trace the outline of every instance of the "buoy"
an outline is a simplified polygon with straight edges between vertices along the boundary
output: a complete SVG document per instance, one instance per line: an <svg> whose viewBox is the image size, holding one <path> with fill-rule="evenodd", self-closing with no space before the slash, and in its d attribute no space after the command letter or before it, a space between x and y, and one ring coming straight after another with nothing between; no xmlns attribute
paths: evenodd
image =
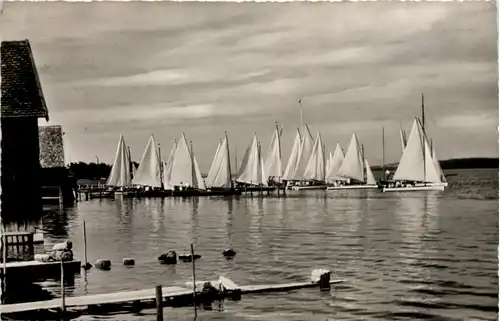
<svg viewBox="0 0 500 321"><path fill-rule="evenodd" d="M179 254L179 259L183 261L184 262L192 262L193 258L191 254ZM195 254L194 255L194 260L200 259L201 257L201 255Z"/></svg>
<svg viewBox="0 0 500 321"><path fill-rule="evenodd" d="M95 267L100 269L103 270L110 270L111 268L111 261L109 260L102 259L98 259L97 261L96 259Z"/></svg>
<svg viewBox="0 0 500 321"><path fill-rule="evenodd" d="M124 258L123 261L123 265L128 266L136 265L135 264L135 260L132 258Z"/></svg>
<svg viewBox="0 0 500 321"><path fill-rule="evenodd" d="M82 265L82 267L84 270L88 270L92 268L92 265L91 264L87 262L87 263Z"/></svg>
<svg viewBox="0 0 500 321"><path fill-rule="evenodd" d="M236 252L231 248L227 248L229 249L225 249L222 253L224 257L225 256L227 258L231 258L235 256L236 254Z"/></svg>
<svg viewBox="0 0 500 321"><path fill-rule="evenodd" d="M176 252L172 250L173 251L170 251L165 254L160 255L158 258L161 264L176 264L177 262L177 256Z"/></svg>

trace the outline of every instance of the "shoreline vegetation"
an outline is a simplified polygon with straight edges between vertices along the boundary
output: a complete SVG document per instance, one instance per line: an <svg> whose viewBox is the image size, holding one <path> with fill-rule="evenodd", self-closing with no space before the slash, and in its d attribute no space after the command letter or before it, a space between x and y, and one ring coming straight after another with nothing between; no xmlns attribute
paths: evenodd
<svg viewBox="0 0 500 321"><path fill-rule="evenodd" d="M499 158L453 158L455 159L441 160L439 161L443 170L464 169L492 169L499 168ZM94 180L108 177L111 169L111 165L103 163L91 163L79 162L77 163L70 163L71 173L78 179L89 179ZM396 170L398 163L392 163L384 166L385 169L392 170ZM383 166L377 165L375 166L371 166L372 171L381 171ZM139 164L134 161L134 166L137 168Z"/></svg>

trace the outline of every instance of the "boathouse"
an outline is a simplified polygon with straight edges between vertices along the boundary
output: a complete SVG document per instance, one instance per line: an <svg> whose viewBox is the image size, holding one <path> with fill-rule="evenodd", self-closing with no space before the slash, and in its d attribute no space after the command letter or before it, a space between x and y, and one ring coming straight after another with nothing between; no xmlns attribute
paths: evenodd
<svg viewBox="0 0 500 321"><path fill-rule="evenodd" d="M41 203L40 162L38 119L43 117L48 122L49 116L30 44L28 40L20 41L3 41L0 46L1 76L1 151L1 210L2 220L8 221L21 220L40 217L42 209Z"/></svg>

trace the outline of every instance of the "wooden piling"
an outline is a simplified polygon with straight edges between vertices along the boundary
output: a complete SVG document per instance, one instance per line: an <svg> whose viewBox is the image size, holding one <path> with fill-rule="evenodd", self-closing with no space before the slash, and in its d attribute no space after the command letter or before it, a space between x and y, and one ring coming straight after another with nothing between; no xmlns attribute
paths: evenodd
<svg viewBox="0 0 500 321"><path fill-rule="evenodd" d="M156 316L157 314L156 320L159 321L163 321L163 305L162 287L161 285L157 285L156 288Z"/></svg>
<svg viewBox="0 0 500 321"><path fill-rule="evenodd" d="M195 310L196 313L196 279L195 268L194 249L192 242L191 244L191 255L193 259L192 260L192 265L193 283L193 302Z"/></svg>
<svg viewBox="0 0 500 321"><path fill-rule="evenodd" d="M65 304L65 295L64 276L64 266L62 258L61 260L61 312L63 315L66 309Z"/></svg>
<svg viewBox="0 0 500 321"><path fill-rule="evenodd" d="M86 270L90 268L89 263L88 265L87 254L87 249L86 232L86 223L87 222L83 221L83 234L84 252L84 264L82 267Z"/></svg>

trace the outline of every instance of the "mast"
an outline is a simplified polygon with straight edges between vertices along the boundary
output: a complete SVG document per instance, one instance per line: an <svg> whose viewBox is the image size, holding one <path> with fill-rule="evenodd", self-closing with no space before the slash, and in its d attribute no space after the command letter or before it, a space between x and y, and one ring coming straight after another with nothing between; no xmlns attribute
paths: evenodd
<svg viewBox="0 0 500 321"><path fill-rule="evenodd" d="M158 154L160 170L160 187L162 190L164 186L163 183L163 172L164 168L163 163L161 156L161 152L160 143L158 143Z"/></svg>
<svg viewBox="0 0 500 321"><path fill-rule="evenodd" d="M235 143L234 152L235 159L236 173L236 178L239 172L239 170L237 166L238 162L237 161L237 147Z"/></svg>
<svg viewBox="0 0 500 321"><path fill-rule="evenodd" d="M365 174L366 170L364 153L364 146L365 145L361 144L361 154L362 158L363 170L363 175L364 177L362 178L366 179L366 172Z"/></svg>
<svg viewBox="0 0 500 321"><path fill-rule="evenodd" d="M129 159L129 163L130 177L131 181L133 178L133 165L134 167L131 157L130 147L127 147Z"/></svg>
<svg viewBox="0 0 500 321"><path fill-rule="evenodd" d="M382 176L384 181L386 180L385 165L385 140L384 127L382 127L382 168L383 174Z"/></svg>
<svg viewBox="0 0 500 321"><path fill-rule="evenodd" d="M230 187L232 190L233 186L231 178L231 164L230 155L229 144L227 135L227 131L225 131L225 136L227 149L228 167L228 172L230 183Z"/></svg>
<svg viewBox="0 0 500 321"><path fill-rule="evenodd" d="M424 184L425 186L426 169L425 150L425 141L426 137L425 130L425 115L424 100L424 96L422 92L421 96L421 100L422 118L422 131L423 135L422 139L423 145L423 164L424 180Z"/></svg>
<svg viewBox="0 0 500 321"><path fill-rule="evenodd" d="M191 158L192 180L192 184L194 189L195 187L195 182L196 178L195 173L194 159L193 148L193 144L191 140L190 142L190 153Z"/></svg>
<svg viewBox="0 0 500 321"><path fill-rule="evenodd" d="M298 102L300 106L300 120L301 128L303 128L303 113L302 98L300 98L299 97Z"/></svg>

